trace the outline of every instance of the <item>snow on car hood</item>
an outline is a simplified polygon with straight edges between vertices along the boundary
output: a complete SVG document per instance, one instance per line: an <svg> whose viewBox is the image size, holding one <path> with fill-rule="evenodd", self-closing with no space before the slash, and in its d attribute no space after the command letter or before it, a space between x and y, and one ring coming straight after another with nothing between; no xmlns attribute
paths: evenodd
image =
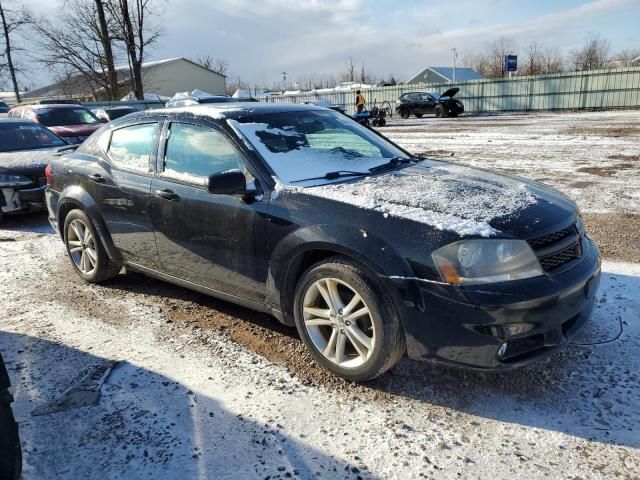
<svg viewBox="0 0 640 480"><path fill-rule="evenodd" d="M10 152L0 152L0 173L16 175L21 175L34 176L32 175L44 176L44 170L54 154L62 147L51 148Z"/></svg>
<svg viewBox="0 0 640 480"><path fill-rule="evenodd" d="M385 217L396 216L427 224L438 229L452 231L460 235L474 235L488 237L501 233L489 224L494 219L511 215L539 201L526 182L466 167L439 164L435 166L421 166L377 176L367 177L351 182L298 189L298 192L330 199L383 213Z"/></svg>

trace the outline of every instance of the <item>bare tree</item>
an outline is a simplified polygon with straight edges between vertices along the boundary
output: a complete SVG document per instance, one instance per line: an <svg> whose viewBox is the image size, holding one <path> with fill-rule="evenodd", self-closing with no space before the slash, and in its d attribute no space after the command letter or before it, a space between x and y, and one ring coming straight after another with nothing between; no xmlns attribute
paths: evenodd
<svg viewBox="0 0 640 480"><path fill-rule="evenodd" d="M564 66L563 68L564 61L562 56L556 47L547 46L543 48L540 56L541 60L541 73L546 74L560 73L564 71Z"/></svg>
<svg viewBox="0 0 640 480"><path fill-rule="evenodd" d="M623 67L629 67L640 64L640 49L626 49L621 51L614 55L613 62L616 66Z"/></svg>
<svg viewBox="0 0 640 480"><path fill-rule="evenodd" d="M344 81L353 82L355 81L355 65L352 58L350 56L347 66L345 74L343 76Z"/></svg>
<svg viewBox="0 0 640 480"><path fill-rule="evenodd" d="M117 93L117 78L114 84L112 76L113 68L109 68L109 59L104 49L105 39L97 7L96 0L66 0L62 11L54 21L43 18L30 17L30 22L37 53L34 58L50 69L56 78L61 79L76 92L89 89L95 98L106 94L107 98L114 98ZM109 21L107 16L107 26L109 30ZM110 62L114 61L112 56Z"/></svg>
<svg viewBox="0 0 640 480"><path fill-rule="evenodd" d="M485 51L477 54L464 56L463 63L467 68L472 68L484 76L490 78L495 78L502 77L504 73L503 68L504 59L505 55L513 53L516 49L516 46L512 39L505 37L501 37L491 43Z"/></svg>
<svg viewBox="0 0 640 480"><path fill-rule="evenodd" d="M3 67L5 63L8 69L17 103L21 101L19 87L17 77L18 68L14 62L13 55L16 49L12 42L12 33L19 28L24 25L27 21L24 11L11 10L6 7L7 3L6 0L0 2L0 20L2 29L2 33L4 41L4 51L0 56L1 60L0 67Z"/></svg>
<svg viewBox="0 0 640 480"><path fill-rule="evenodd" d="M133 88L136 98L140 100L144 100L144 87L142 73L142 66L146 49L155 44L163 32L161 28L153 23L150 19L155 16L160 15L155 0L112 0L105 4L115 22L116 28L116 38L122 42L128 58Z"/></svg>
<svg viewBox="0 0 640 480"><path fill-rule="evenodd" d="M227 75L229 68L229 63L225 59L219 58L214 58L208 55L206 56L200 56L195 59L195 62L208 69L214 72L218 73L222 75Z"/></svg>
<svg viewBox="0 0 640 480"><path fill-rule="evenodd" d="M598 34L593 34L586 40L584 46L580 49L571 51L571 63L574 70L578 71L600 69L607 68L610 63L609 55L610 51L610 45L608 40L600 38Z"/></svg>
<svg viewBox="0 0 640 480"><path fill-rule="evenodd" d="M109 100L115 100L119 98L118 77L115 67L112 45L112 36L105 12L103 0L94 0L98 22L100 40L101 40L108 77L109 88L107 92Z"/></svg>
<svg viewBox="0 0 640 480"><path fill-rule="evenodd" d="M526 57L523 67L520 71L523 75L538 75L543 72L542 61L542 52L541 47L538 42L534 40L525 46L524 51Z"/></svg>

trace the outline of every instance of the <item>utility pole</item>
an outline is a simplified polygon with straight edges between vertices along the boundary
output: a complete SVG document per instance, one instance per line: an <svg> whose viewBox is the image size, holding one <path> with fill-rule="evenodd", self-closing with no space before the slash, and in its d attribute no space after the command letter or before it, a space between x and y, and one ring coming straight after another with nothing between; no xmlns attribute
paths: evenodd
<svg viewBox="0 0 640 480"><path fill-rule="evenodd" d="M458 55L456 47L454 47L451 49L453 53L453 69L452 82L455 83L456 81L456 60Z"/></svg>

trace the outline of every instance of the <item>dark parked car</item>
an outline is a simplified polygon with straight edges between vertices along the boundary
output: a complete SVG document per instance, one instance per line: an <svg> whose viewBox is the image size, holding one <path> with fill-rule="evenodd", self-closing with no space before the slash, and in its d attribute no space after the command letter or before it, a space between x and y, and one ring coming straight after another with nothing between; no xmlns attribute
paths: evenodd
<svg viewBox="0 0 640 480"><path fill-rule="evenodd" d="M108 124L74 152L52 160L47 198L51 224L59 230L76 273L88 282L99 282L117 274L123 267L275 315L284 324L295 325L315 361L344 378L361 381L373 378L394 365L407 350L410 357L484 369L505 369L533 362L563 348L592 313L601 265L598 248L587 235L575 204L561 193L538 183L413 156L380 135L337 112L308 105L239 103L235 105L206 105L177 110L166 109L135 114Z"/></svg>
<svg viewBox="0 0 640 480"><path fill-rule="evenodd" d="M3 114L8 113L11 107L9 107L9 105L2 101L0 101L0 114Z"/></svg>
<svg viewBox="0 0 640 480"><path fill-rule="evenodd" d="M0 220L3 215L44 209L44 191L46 186L45 169L51 157L62 147L67 146L66 142L41 125L22 120L5 119L0 122Z"/></svg>
<svg viewBox="0 0 640 480"><path fill-rule="evenodd" d="M464 106L462 102L453 98L458 92L460 88L454 87L441 94L433 92L413 92L402 94L396 102L396 112L403 118L409 118L410 115L414 115L419 118L426 114L434 114L438 117L454 117L464 112Z"/></svg>
<svg viewBox="0 0 640 480"><path fill-rule="evenodd" d="M60 104L52 105L46 104L44 105L30 105L14 107L9 113L9 118L19 118L29 120L43 125L70 144L82 143L86 138L99 128L106 122L99 119L88 109L80 105L66 104Z"/></svg>
<svg viewBox="0 0 640 480"><path fill-rule="evenodd" d="M58 105L62 104L73 105L80 105L80 102L74 99L40 99L35 102L35 104L42 105Z"/></svg>
<svg viewBox="0 0 640 480"><path fill-rule="evenodd" d="M126 115L140 111L136 108L131 106L114 106L116 107L111 107L95 108L90 110L100 119L103 119L107 121L111 121L119 118Z"/></svg>
<svg viewBox="0 0 640 480"><path fill-rule="evenodd" d="M189 106L214 103L235 103L240 101L238 99L225 95L211 95L204 92L194 91L195 92L181 93L177 94L168 101L166 102L165 107L167 108Z"/></svg>
<svg viewBox="0 0 640 480"><path fill-rule="evenodd" d="M0 479L12 480L16 480L20 477L22 469L22 462L21 447L18 432L18 428L11 407L13 401L13 397L9 391L10 383L9 377L1 354L0 355Z"/></svg>

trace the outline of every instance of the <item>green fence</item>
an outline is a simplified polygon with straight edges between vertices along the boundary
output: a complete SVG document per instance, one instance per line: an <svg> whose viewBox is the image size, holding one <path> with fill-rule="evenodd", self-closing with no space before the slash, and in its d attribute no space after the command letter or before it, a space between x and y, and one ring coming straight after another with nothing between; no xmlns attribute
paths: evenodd
<svg viewBox="0 0 640 480"><path fill-rule="evenodd" d="M455 86L461 88L456 98L464 102L466 111L471 113L509 111L608 109L640 107L640 67L586 71L534 76L521 76L512 78L479 80L457 83L400 85L391 87L379 87L363 90L369 107L387 100L393 105L401 94L414 91L441 92ZM323 101L344 106L352 114L354 108L355 94L353 90L326 92L310 92L294 95L271 97L266 101L302 103L312 101Z"/></svg>

